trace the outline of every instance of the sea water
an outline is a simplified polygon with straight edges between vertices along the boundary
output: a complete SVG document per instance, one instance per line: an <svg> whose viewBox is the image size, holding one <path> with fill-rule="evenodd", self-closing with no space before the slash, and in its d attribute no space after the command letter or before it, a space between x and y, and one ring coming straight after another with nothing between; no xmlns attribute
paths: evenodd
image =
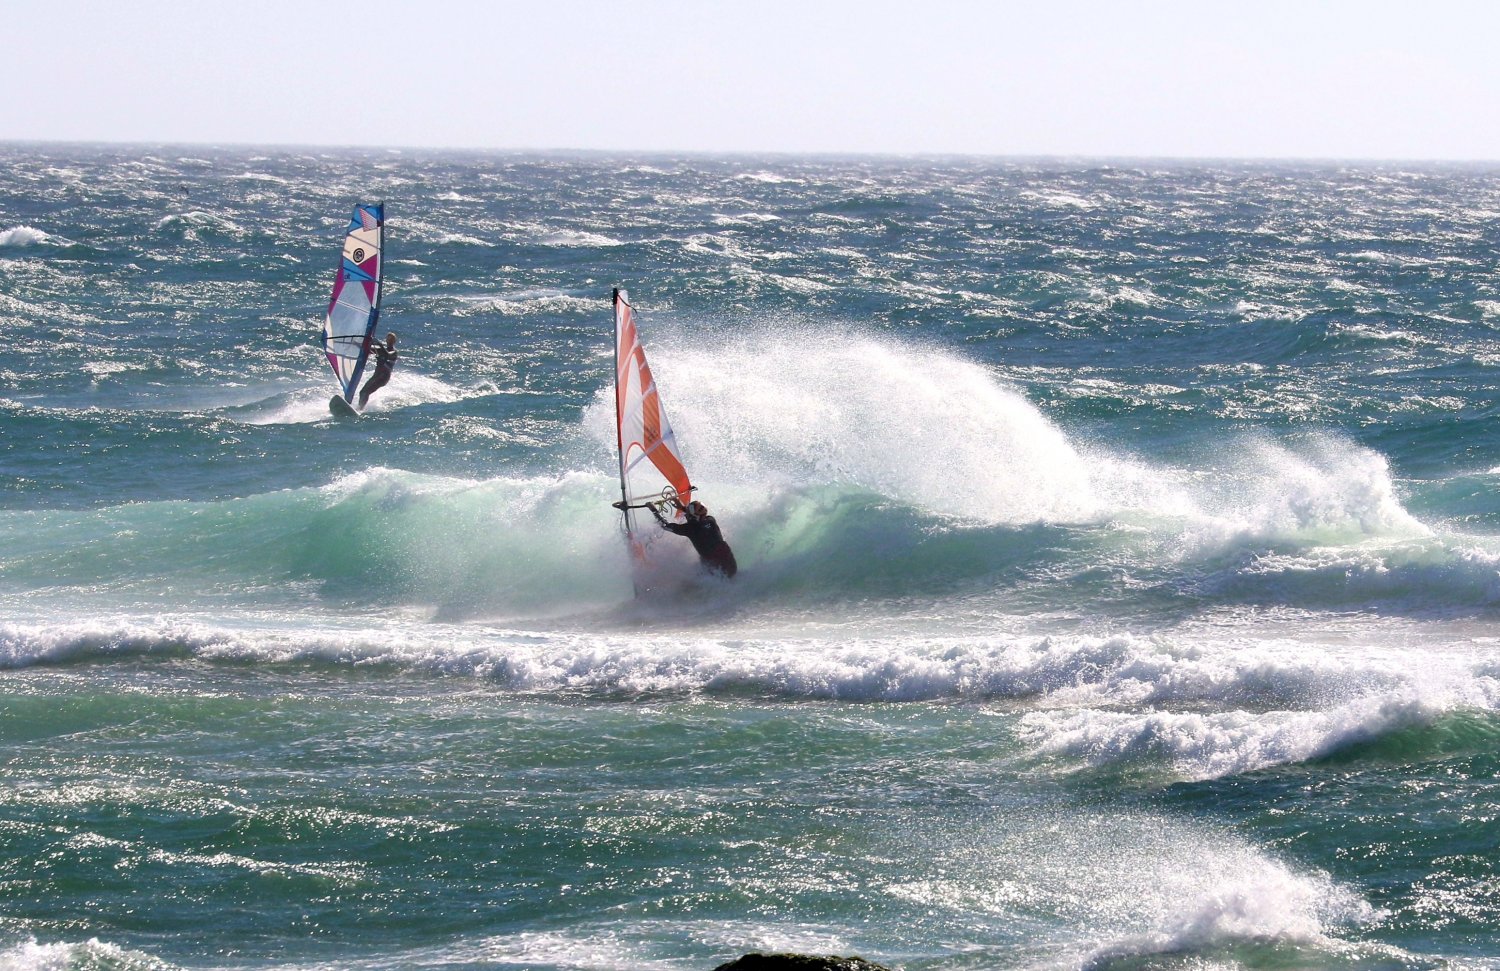
<svg viewBox="0 0 1500 971"><path fill-rule="evenodd" d="M902 968L1500 968L1500 276L1500 169L1435 165L485 154L348 150L0 145L0 964L15 968L706 969L754 949L853 954ZM637 599L617 511L610 290L628 287L682 455L742 566L732 583L701 573L685 541L662 542L652 592ZM400 333L401 364L360 421L333 421L318 335L352 206L386 203L386 281L380 328Z"/></svg>

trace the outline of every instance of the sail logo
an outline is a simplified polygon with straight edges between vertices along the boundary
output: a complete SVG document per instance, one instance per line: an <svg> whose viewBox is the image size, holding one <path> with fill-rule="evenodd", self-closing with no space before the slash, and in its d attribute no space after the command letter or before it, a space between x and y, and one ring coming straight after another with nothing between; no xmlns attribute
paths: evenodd
<svg viewBox="0 0 1500 971"><path fill-rule="evenodd" d="M344 257L355 266L365 270L364 264L378 256L379 252L379 241L378 230L368 231L362 228L351 229L346 238L344 249Z"/></svg>

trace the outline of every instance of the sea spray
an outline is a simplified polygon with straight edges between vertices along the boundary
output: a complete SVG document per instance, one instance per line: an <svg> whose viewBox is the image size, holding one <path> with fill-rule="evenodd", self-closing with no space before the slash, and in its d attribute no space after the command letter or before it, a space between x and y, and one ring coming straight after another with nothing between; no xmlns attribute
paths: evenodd
<svg viewBox="0 0 1500 971"><path fill-rule="evenodd" d="M860 953L896 968L1431 967L1495 962L1496 605L1500 603L1500 423L1494 422L1493 177L1480 166L571 155L0 145L0 642L1 963L203 968L708 968L757 947ZM629 287L650 327L652 364L696 479L741 561L733 582L706 577L686 543L664 536L667 581L636 598L616 512L609 291ZM317 335L327 304L330 255L353 202L384 198L392 248L381 326L400 332L403 363L366 417L335 424Z"/></svg>

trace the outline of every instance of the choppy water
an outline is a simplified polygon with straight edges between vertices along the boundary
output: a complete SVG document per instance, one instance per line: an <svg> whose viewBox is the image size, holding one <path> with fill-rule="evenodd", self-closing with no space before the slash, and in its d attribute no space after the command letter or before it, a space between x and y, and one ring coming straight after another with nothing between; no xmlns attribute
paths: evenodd
<svg viewBox="0 0 1500 971"><path fill-rule="evenodd" d="M705 969L755 948L851 953L910 968L1500 968L1500 500L1499 171L1490 168L445 154L0 145L0 963L18 967ZM743 568L733 584L702 577L683 543L666 592L635 601L613 510L610 287L629 287L685 456ZM386 201L389 273L382 322L402 334L402 367L358 424L327 419L331 379L314 345L350 207Z"/></svg>

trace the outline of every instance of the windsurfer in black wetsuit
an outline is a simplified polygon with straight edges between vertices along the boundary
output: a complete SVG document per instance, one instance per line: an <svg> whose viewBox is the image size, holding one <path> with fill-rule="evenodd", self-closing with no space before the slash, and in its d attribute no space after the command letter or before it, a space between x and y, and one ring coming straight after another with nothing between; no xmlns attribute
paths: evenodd
<svg viewBox="0 0 1500 971"><path fill-rule="evenodd" d="M372 351L376 358L374 372L361 389L358 406L362 411L371 394L388 383L398 357L396 349L397 333L391 332L386 335L385 344L375 344Z"/></svg>
<svg viewBox="0 0 1500 971"><path fill-rule="evenodd" d="M692 501L685 507L677 503L686 515L686 521L680 524L667 521L655 504L648 507L664 530L689 538L705 567L732 578L737 572L737 566L733 552L723 537L715 518L709 515L706 508L701 502Z"/></svg>

